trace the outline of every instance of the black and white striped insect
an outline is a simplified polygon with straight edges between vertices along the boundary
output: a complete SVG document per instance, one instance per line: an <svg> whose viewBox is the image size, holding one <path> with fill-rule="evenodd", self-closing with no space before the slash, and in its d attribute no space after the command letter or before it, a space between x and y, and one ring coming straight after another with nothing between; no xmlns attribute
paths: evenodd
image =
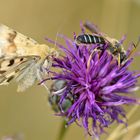
<svg viewBox="0 0 140 140"><path fill-rule="evenodd" d="M110 38L106 36L106 37L98 35L84 34L80 35L75 38L75 41L77 45L82 44L96 44L98 45L97 49L99 50L103 50L104 49L104 45L107 43L108 43L108 47L107 50L116 57L117 57L119 65L125 60L126 60L126 54L125 50L124 50L122 45L115 39Z"/></svg>
<svg viewBox="0 0 140 140"><path fill-rule="evenodd" d="M92 35L90 34L83 33L82 35L79 35L75 37L75 41L77 46L81 44L96 44L100 47L97 47L97 49L102 50L104 49L104 45L107 44L108 44L107 50L115 57L118 59L118 64L120 65L128 59L128 56L126 55L126 51L125 51L123 46L121 42L113 38L111 38L105 34L102 34L94 24L87 22L84 25L84 27L93 33Z"/></svg>
<svg viewBox="0 0 140 140"><path fill-rule="evenodd" d="M136 44L132 43L132 46L130 50L128 51L130 52L126 52L123 45L122 44L126 37L127 36L123 36L123 37L120 42L116 39L112 38L105 34L101 33L96 25L92 23L87 21L87 22L84 23L84 27L89 30L89 31L93 33L93 35L90 35L90 39L93 38L92 40L94 39L95 40L93 43L89 43L93 41L87 41L88 43L85 44L96 44L94 43L99 44L97 43L101 44L108 43L108 48L107 48L112 55L113 53L113 56L117 57L118 61L119 66L120 65L126 62L131 56L136 49L137 47L140 43L140 36ZM80 40L82 39L82 37L78 36L77 39ZM83 42L81 41L81 43L85 43ZM101 48L100 46L99 50ZM100 40L102 41L97 41ZM80 37L81 39L79 39ZM84 34L83 35L84 37Z"/></svg>
<svg viewBox="0 0 140 140"><path fill-rule="evenodd" d="M104 38L100 36L93 35L89 34L84 34L77 36L75 40L77 44L82 44L80 43L85 44L103 44L104 45L106 43Z"/></svg>

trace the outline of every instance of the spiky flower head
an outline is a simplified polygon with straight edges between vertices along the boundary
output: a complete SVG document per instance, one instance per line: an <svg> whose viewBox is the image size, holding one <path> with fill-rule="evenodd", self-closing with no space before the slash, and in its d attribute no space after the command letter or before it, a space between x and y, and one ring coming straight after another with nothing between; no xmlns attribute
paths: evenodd
<svg viewBox="0 0 140 140"><path fill-rule="evenodd" d="M133 58L128 59L120 65L118 63L118 59L111 53L107 50L109 44L107 42L103 47L103 49L98 49L98 44L82 44L78 45L73 41L65 37L63 38L66 42L66 48L63 46L58 44L59 48L63 51L63 56L55 59L54 62L53 67L60 69L59 72L53 72L53 76L52 79L57 81L63 81L63 84L58 88L52 91L53 95L58 99L56 103L60 111L59 115L67 118L67 126L74 122L78 123L79 125L83 126L88 134L93 136L97 136L104 132L104 128L107 127L115 121L119 123L125 123L121 118L125 117L125 112L122 105L129 105L137 103L137 100L133 97L132 99L133 92L138 89L137 86L137 80L140 75L135 73L135 72L128 69L129 65L133 62ZM64 104L65 106L66 101L69 101L70 105L64 109ZM57 85L54 84L53 87Z"/></svg>

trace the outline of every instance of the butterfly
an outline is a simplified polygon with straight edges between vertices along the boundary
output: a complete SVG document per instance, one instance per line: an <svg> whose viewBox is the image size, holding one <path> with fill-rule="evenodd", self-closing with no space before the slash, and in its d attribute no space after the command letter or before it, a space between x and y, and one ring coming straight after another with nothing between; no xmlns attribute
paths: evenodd
<svg viewBox="0 0 140 140"><path fill-rule="evenodd" d="M12 82L13 81L17 81L18 85L17 91L21 91L20 92L25 90L29 87L33 85L36 80L42 80L44 76L48 75L47 74L47 70L51 67L52 63L54 57L58 57L58 53L55 49L50 47L45 44L40 44L31 38L28 37L2 24L0 24L0 85L6 85Z"/></svg>

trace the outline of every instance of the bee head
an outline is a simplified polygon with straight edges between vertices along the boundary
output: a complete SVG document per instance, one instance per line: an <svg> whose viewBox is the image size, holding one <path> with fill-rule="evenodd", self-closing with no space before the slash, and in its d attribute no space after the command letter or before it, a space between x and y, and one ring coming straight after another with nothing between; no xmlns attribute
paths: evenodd
<svg viewBox="0 0 140 140"><path fill-rule="evenodd" d="M112 48L113 46L115 50L116 48L116 51L119 51L123 49L123 47L121 43L117 40L115 39L111 39L110 41L112 45Z"/></svg>

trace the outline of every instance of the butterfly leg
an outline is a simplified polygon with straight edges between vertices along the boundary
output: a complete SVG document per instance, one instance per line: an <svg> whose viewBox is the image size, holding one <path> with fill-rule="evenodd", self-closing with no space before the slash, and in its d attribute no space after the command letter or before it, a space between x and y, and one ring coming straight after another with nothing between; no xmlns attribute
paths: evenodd
<svg viewBox="0 0 140 140"><path fill-rule="evenodd" d="M45 87L49 94L50 94L50 91L48 87L44 82L43 79L44 81L44 76L40 73L44 73L42 72L41 71L38 67L37 72L37 77L41 84L42 85ZM42 81L43 81L43 82L42 83Z"/></svg>

